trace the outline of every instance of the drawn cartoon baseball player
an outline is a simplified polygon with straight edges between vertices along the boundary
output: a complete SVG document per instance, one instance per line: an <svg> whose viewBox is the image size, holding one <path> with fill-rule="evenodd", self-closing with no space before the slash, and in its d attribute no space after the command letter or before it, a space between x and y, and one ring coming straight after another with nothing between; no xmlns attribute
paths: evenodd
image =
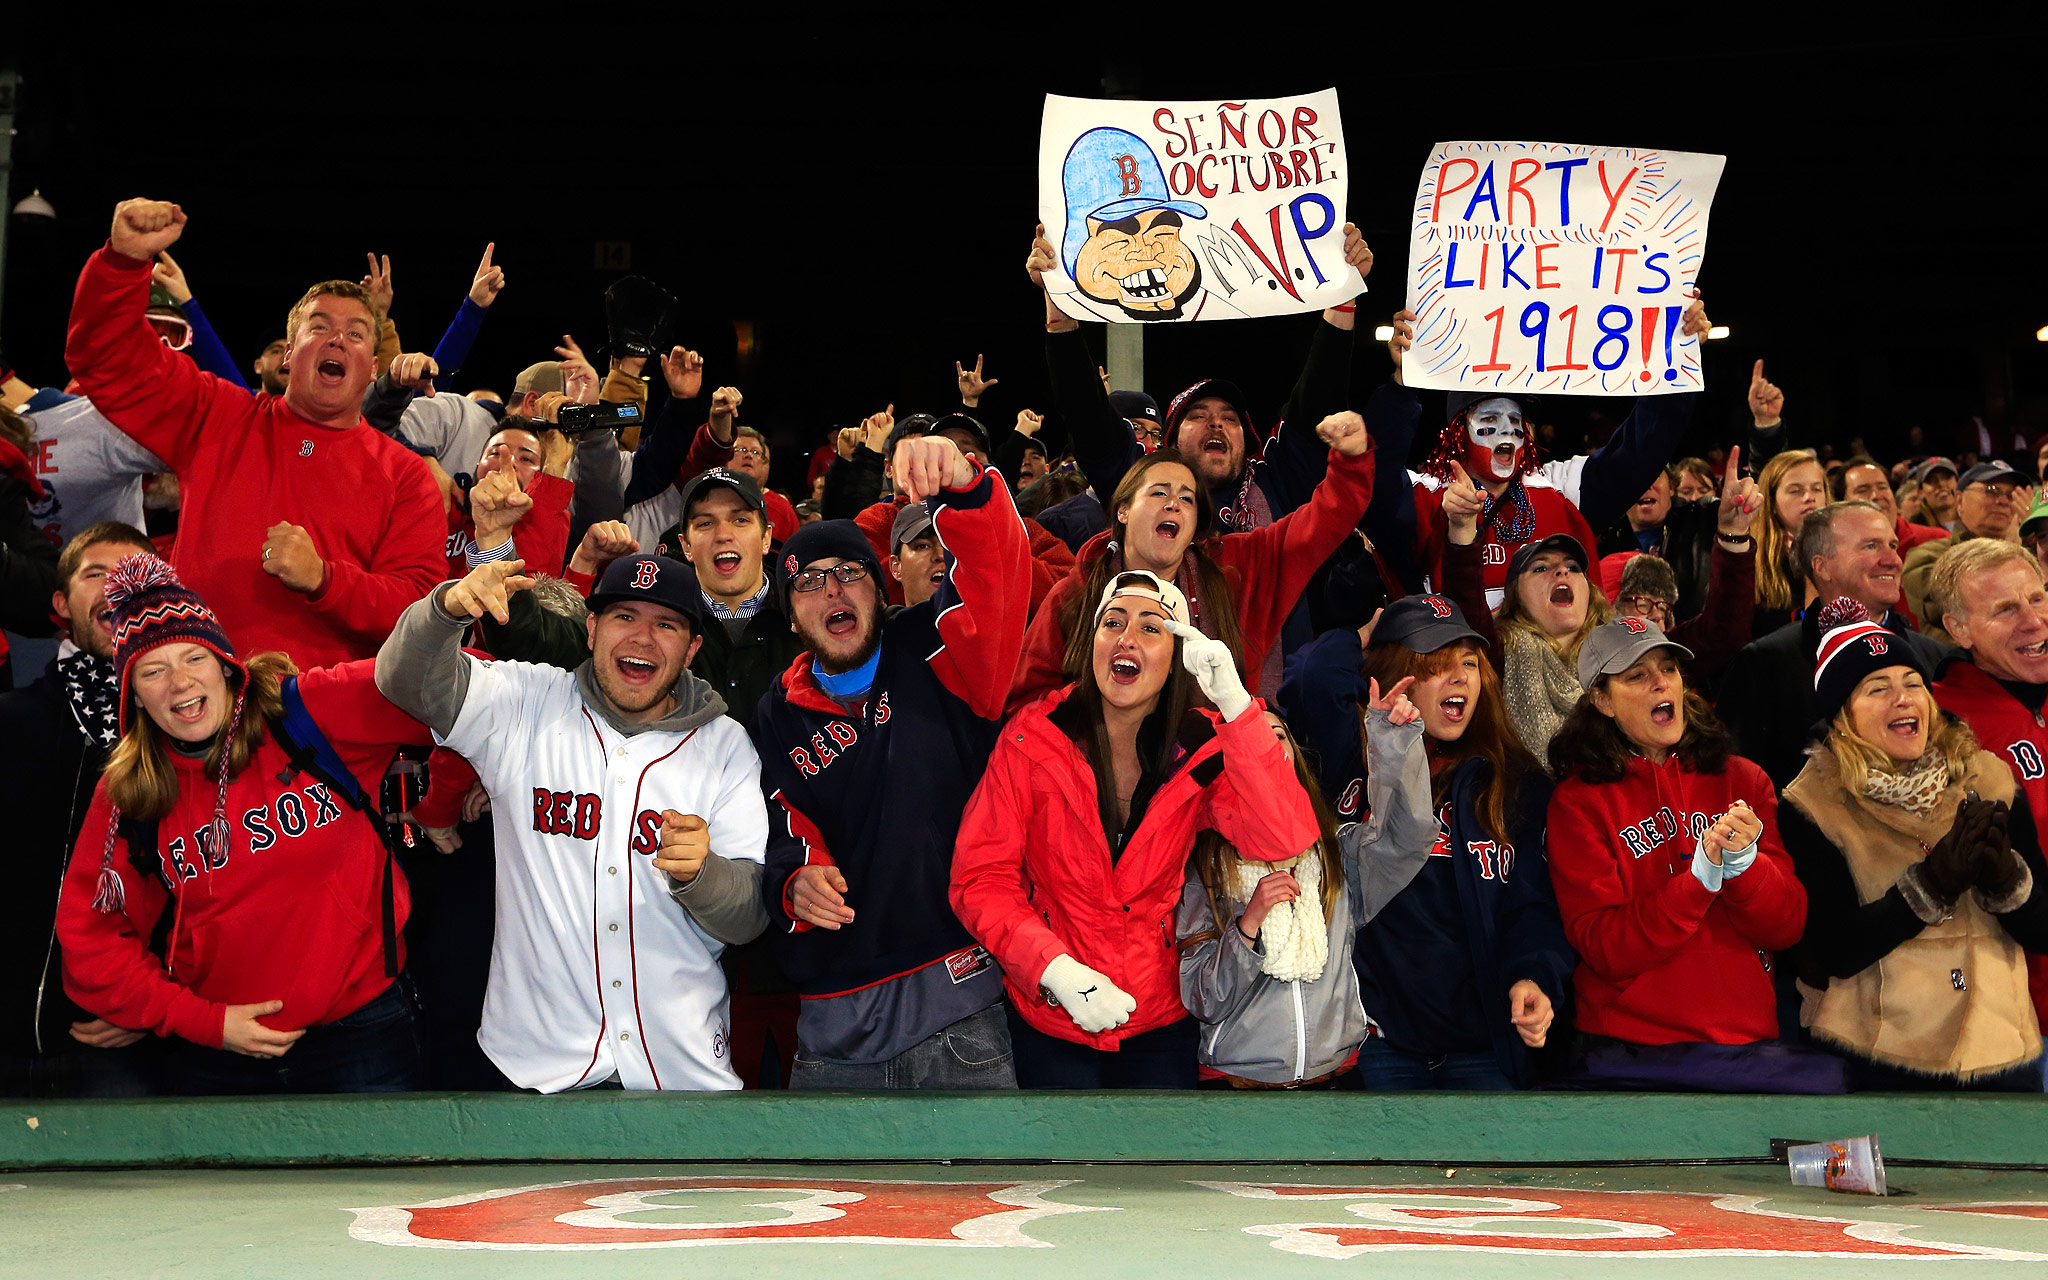
<svg viewBox="0 0 2048 1280"><path fill-rule="evenodd" d="M1099 126L1080 135L1070 148L1063 165L1063 185L1067 217L1060 258L1077 291L1055 294L1063 311L1078 318L1142 321L1180 321L1226 314L1235 318L1245 314L1203 288L1203 272L1194 247L1182 234L1187 219L1206 220L1207 211L1201 203L1173 198L1160 163L1148 144L1127 130Z"/></svg>

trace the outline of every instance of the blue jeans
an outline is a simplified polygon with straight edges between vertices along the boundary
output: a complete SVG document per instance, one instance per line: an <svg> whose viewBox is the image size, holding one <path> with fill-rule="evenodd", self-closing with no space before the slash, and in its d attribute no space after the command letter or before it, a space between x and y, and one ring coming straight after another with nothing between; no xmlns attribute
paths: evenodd
<svg viewBox="0 0 2048 1280"><path fill-rule="evenodd" d="M1365 1090L1389 1092L1436 1090L1467 1091L1513 1091L1518 1087L1502 1069L1496 1056L1492 1051L1455 1053L1433 1057L1394 1048L1381 1036L1368 1037L1360 1049L1357 1066Z"/></svg>
<svg viewBox="0 0 2048 1280"><path fill-rule="evenodd" d="M1115 1051L1106 1051L1045 1034L1011 1013L1010 1030L1017 1056L1017 1080L1022 1089L1195 1089L1197 1082L1198 1027L1191 1016L1123 1040Z"/></svg>
<svg viewBox="0 0 2048 1280"><path fill-rule="evenodd" d="M809 1056L800 1045L795 1055L789 1087L793 1090L848 1090L867 1091L913 1089L950 1090L1014 1089L1016 1085L1010 1038L1005 1026L1003 1006L999 1004L959 1020L890 1059L874 1063L841 1063Z"/></svg>
<svg viewBox="0 0 2048 1280"><path fill-rule="evenodd" d="M174 1093L183 1095L292 1093L404 1092L419 1089L425 1081L410 976L401 974L384 992L357 1010L336 1021L307 1028L305 1034L277 1059L258 1059L181 1040L172 1041L170 1073Z"/></svg>

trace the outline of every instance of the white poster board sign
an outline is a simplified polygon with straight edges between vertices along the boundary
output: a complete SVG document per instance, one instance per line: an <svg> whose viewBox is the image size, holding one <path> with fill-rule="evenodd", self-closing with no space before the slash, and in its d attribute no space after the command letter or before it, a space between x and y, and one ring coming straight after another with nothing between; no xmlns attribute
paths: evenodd
<svg viewBox="0 0 2048 1280"><path fill-rule="evenodd" d="M1350 301L1364 290L1363 280L1344 260L1342 246L1349 172L1336 91L1264 100L1174 102L1098 100L1047 95L1042 123L1039 171L1039 213L1059 267L1044 278L1058 308L1074 319L1129 323L1230 319L1314 311Z"/></svg>
<svg viewBox="0 0 2048 1280"><path fill-rule="evenodd" d="M1726 159L1718 155L1526 142L1453 142L1436 144L1422 173L1413 210L1407 308L1417 316L1415 343L1403 361L1403 379L1411 387L1610 395L1641 395L1696 391L1703 385L1698 338L1685 335L1680 326L1704 255L1710 208Z"/></svg>

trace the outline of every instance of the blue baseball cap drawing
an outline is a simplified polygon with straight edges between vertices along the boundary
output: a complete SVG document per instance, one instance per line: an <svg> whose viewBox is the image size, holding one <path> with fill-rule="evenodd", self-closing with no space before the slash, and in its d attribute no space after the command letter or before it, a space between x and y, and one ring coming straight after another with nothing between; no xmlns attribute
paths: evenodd
<svg viewBox="0 0 2048 1280"><path fill-rule="evenodd" d="M1080 249L1089 237L1087 220L1116 221L1153 209L1166 208L1188 217L1206 219L1206 210L1201 204L1172 199L1161 164L1147 143L1127 130L1099 126L1080 135L1071 146L1063 166L1063 183L1068 221L1062 244L1062 263L1071 279Z"/></svg>

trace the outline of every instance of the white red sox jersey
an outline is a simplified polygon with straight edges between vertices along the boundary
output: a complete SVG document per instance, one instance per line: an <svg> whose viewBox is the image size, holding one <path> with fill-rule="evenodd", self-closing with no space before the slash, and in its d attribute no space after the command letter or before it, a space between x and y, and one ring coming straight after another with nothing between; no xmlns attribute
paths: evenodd
<svg viewBox="0 0 2048 1280"><path fill-rule="evenodd" d="M464 655L470 674L467 696L444 743L471 761L492 798L497 875L495 941L478 1043L514 1084L548 1093L593 1085L614 1077L627 1089L707 1090L740 1088L727 1046L727 987L717 959L723 949L670 895L670 880L652 864L665 808L705 818L715 855L760 864L768 831L757 756L744 730L711 696L707 715L671 714L684 729L651 728L628 737L586 707L573 672L518 662L487 662ZM686 678L678 692L708 688Z"/></svg>

